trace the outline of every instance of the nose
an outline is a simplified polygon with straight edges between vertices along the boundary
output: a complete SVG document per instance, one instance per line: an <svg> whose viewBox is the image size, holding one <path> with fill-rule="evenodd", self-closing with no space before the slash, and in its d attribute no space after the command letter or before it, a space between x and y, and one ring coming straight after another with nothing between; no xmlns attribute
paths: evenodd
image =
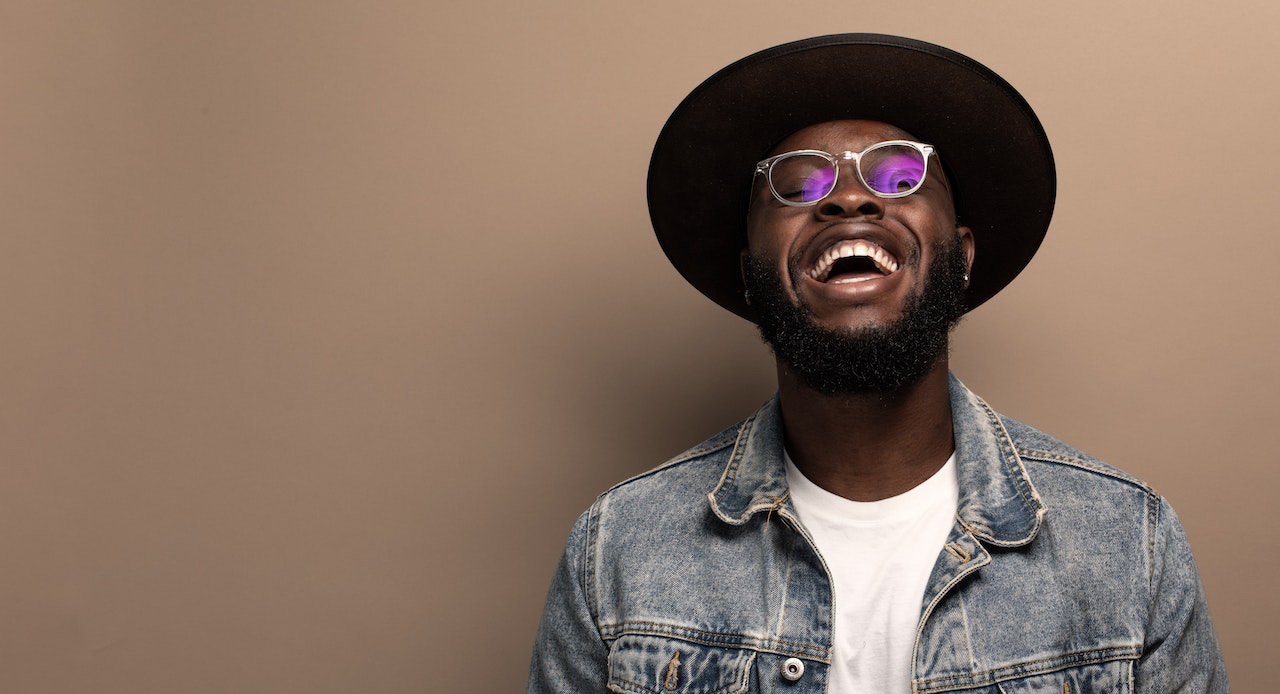
<svg viewBox="0 0 1280 694"><path fill-rule="evenodd" d="M844 169L837 178L836 187L817 204L816 214L823 218L850 217L861 217L882 218L885 211L885 200L871 193L862 183L854 167L856 162L842 162Z"/></svg>

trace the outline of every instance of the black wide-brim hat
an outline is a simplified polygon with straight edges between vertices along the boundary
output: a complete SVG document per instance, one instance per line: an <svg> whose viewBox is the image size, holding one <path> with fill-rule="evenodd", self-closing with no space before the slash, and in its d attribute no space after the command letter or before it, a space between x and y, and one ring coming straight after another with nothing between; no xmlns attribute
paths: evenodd
<svg viewBox="0 0 1280 694"><path fill-rule="evenodd" d="M1054 205L1057 178L1051 149L1040 121L1020 94L992 70L955 51L922 41L879 34L841 34L796 41L749 55L712 75L681 102L662 129L652 155L648 176L648 202L653 225L663 251L686 280L716 303L752 321L754 317L744 299L739 257L746 244L746 216L755 165L781 140L802 128L831 120L864 119L891 124L936 147L951 184L959 222L973 230L976 254L966 295L966 309L975 308L1006 286L1030 261L1046 233Z"/></svg>

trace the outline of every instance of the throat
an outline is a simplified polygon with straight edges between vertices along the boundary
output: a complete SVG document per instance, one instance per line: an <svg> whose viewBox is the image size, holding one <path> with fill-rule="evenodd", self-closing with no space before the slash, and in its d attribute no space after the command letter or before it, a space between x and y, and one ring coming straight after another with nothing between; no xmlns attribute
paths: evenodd
<svg viewBox="0 0 1280 694"><path fill-rule="evenodd" d="M779 396L787 450L798 468L814 483L837 495L857 501L874 501L902 494L930 477L944 464L955 448L946 360L938 361L920 380L896 392L838 396L823 396L799 382L783 368L779 368Z"/></svg>

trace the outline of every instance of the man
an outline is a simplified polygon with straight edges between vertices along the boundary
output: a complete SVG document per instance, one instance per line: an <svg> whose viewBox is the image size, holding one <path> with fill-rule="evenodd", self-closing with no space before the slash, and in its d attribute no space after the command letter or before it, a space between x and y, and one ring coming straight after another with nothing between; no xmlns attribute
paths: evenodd
<svg viewBox="0 0 1280 694"><path fill-rule="evenodd" d="M678 107L659 137L650 168L649 199L655 230L671 261L692 284L719 304L756 322L777 360L778 394L755 415L655 469L609 490L577 521L552 586L534 650L529 692L1195 692L1228 690L1224 670L1187 540L1170 506L1143 482L996 412L948 373L948 333L962 314L998 292L1027 264L1046 232L1055 190L1053 156L1031 107L1003 79L968 58L938 46L895 37L852 34L799 41L749 56L709 78Z"/></svg>

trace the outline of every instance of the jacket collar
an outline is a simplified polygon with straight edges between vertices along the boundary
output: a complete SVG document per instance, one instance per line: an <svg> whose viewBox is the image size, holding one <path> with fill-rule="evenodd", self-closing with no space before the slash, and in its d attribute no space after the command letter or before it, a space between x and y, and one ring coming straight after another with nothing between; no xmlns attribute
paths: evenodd
<svg viewBox="0 0 1280 694"><path fill-rule="evenodd" d="M961 524L975 536L995 545L1008 547L1026 544L1036 535L1045 510L1010 437L999 416L983 401L952 375L950 379L950 394L959 483L958 517ZM776 395L741 425L728 462L717 485L708 495L713 513L725 523L743 525L758 511L781 508L789 499L783 459L783 429L779 402Z"/></svg>

